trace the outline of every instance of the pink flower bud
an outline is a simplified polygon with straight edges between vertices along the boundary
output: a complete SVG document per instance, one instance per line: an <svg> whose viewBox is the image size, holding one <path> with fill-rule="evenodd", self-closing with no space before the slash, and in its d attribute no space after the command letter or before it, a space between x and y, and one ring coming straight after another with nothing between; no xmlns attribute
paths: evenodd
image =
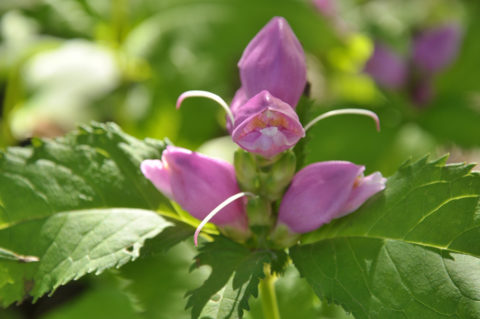
<svg viewBox="0 0 480 319"><path fill-rule="evenodd" d="M286 20L281 17L274 17L250 42L246 48L238 64L242 85L246 95L249 99L263 90L267 90L274 96L295 107L298 102L306 84L306 69L304 52L301 45Z"/></svg>
<svg viewBox="0 0 480 319"><path fill-rule="evenodd" d="M278 224L287 226L292 233L304 233L314 230L336 218L341 217L358 209L367 199L385 188L386 179L378 172L372 174L366 177L363 176L364 167L343 161L327 161L309 165L298 172L293 179L291 184L284 196L279 209Z"/></svg>
<svg viewBox="0 0 480 319"><path fill-rule="evenodd" d="M267 91L263 90L240 107L235 108L233 111L235 122L232 129L232 137L234 142L247 151L269 158L295 145L299 139L305 136L305 132L294 109L289 105L281 100L273 96Z"/></svg>
<svg viewBox="0 0 480 319"><path fill-rule="evenodd" d="M175 201L184 209L196 218L202 220L214 209L229 197L240 192L236 181L234 167L227 162L209 157L178 147L168 146L162 155L162 160L146 160L141 163L141 172L164 194ZM212 222L220 226L230 226L243 229L247 229L247 219L243 201L237 200L224 208L212 218Z"/></svg>
<svg viewBox="0 0 480 319"><path fill-rule="evenodd" d="M423 31L414 39L413 50L413 62L424 71L431 73L437 72L449 65L453 61L457 54L460 45L461 33L459 26L454 24Z"/></svg>
<svg viewBox="0 0 480 319"><path fill-rule="evenodd" d="M365 72L371 75L374 80L381 86L392 89L398 89L403 86L406 80L408 71L406 63L398 55L385 45L375 42L374 51L367 63L365 67Z"/></svg>

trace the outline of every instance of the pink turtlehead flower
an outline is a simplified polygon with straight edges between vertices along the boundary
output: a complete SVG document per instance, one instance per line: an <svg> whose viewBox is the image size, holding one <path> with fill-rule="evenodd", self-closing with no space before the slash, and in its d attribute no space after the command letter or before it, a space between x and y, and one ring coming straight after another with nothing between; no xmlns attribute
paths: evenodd
<svg viewBox="0 0 480 319"><path fill-rule="evenodd" d="M294 109L289 105L281 100L273 96L265 89L250 99L240 107L233 109L232 112L235 120L234 125L230 124L232 137L233 141L247 151L258 154L268 158L272 157L290 148L296 144L300 138L305 137L305 132Z"/></svg>
<svg viewBox="0 0 480 319"><path fill-rule="evenodd" d="M183 148L168 146L162 155L162 160L146 160L141 163L141 171L164 195L175 201L185 210L199 220L203 219L220 204L230 197L240 192L236 180L234 167L227 162L202 155ZM210 220L218 226L232 226L239 229L247 229L247 219L243 202L238 200L224 208Z"/></svg>
<svg viewBox="0 0 480 319"><path fill-rule="evenodd" d="M414 39L412 56L414 64L420 67L422 71L429 73L435 73L443 69L451 63L455 58L459 49L461 38L461 31L459 26L455 24L450 24L423 31Z"/></svg>
<svg viewBox="0 0 480 319"><path fill-rule="evenodd" d="M392 89L398 89L403 86L407 79L408 70L406 62L386 45L379 43L375 43L373 54L367 62L365 68L365 72L371 75L376 82L381 86Z"/></svg>
<svg viewBox="0 0 480 319"><path fill-rule="evenodd" d="M250 42L247 46L238 64L242 86L246 98L249 99L264 90L268 91L274 96L294 107L296 106L302 94L306 84L306 72L305 57L303 49L288 23L283 17L274 17L258 33Z"/></svg>
<svg viewBox="0 0 480 319"><path fill-rule="evenodd" d="M283 198L279 209L278 224L286 225L292 233L304 233L312 231L329 222L333 219L341 217L356 210L369 198L385 188L386 179L378 172L365 177L363 175L364 167L345 161L327 161L309 165L298 172L293 179Z"/></svg>

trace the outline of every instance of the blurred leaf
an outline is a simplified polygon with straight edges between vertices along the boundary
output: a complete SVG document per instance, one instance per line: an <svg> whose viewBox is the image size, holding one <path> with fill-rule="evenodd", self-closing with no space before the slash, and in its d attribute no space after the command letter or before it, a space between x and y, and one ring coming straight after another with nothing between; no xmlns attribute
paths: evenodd
<svg viewBox="0 0 480 319"><path fill-rule="evenodd" d="M480 232L479 206L480 174L470 172L471 166L457 164L446 166L445 158L429 163L425 159L412 164L405 165L388 181L386 190L371 200L355 213L334 221L314 232L305 236L304 245L290 249L292 260L320 297L341 305L358 319L365 318L444 318L448 316L458 318L474 318L479 316L480 279L480 247L477 242Z"/></svg>
<svg viewBox="0 0 480 319"><path fill-rule="evenodd" d="M311 129L306 132L307 136L305 140L305 159L304 166L318 161L335 160L347 160L359 164L365 165L368 171L381 170L385 174L389 174L400 164L411 156L411 153L399 154L399 158L393 158L391 163L383 160L382 156L390 155L392 145L398 130L397 124L391 125L384 123L383 119L388 115L378 112L381 125L381 131L377 133L373 121L369 118L356 115L344 115L323 120L314 125Z"/></svg>
<svg viewBox="0 0 480 319"><path fill-rule="evenodd" d="M83 293L78 297L52 309L44 315L39 318L44 319L76 319L93 318L91 319L102 318L129 319L139 319L143 317L138 314L130 302L129 297L116 286L112 284L108 285L99 279L92 289ZM99 285L98 281L102 282Z"/></svg>
<svg viewBox="0 0 480 319"><path fill-rule="evenodd" d="M264 263L272 263L272 271L277 272L282 270L286 262L286 254L282 251L275 251L261 250L251 251L246 247L223 237L215 237L214 242L208 242L200 248L200 252L196 259L198 265L209 265L212 269L210 275L201 287L189 292L190 296L187 303L187 308L192 308L192 318L198 318L204 315L214 318L241 318L244 310L249 310L249 300L251 296L257 297L259 280L264 278Z"/></svg>
<svg viewBox="0 0 480 319"><path fill-rule="evenodd" d="M468 105L473 103L473 101L469 101L467 97L463 96L445 96L439 95L428 109L424 111L419 118L419 122L423 127L429 131L439 140L445 143L455 143L463 147L471 147L480 145L480 111L479 111Z"/></svg>
<svg viewBox="0 0 480 319"><path fill-rule="evenodd" d="M157 318L165 318L186 319L190 318L189 312L185 310L186 299L185 298L185 292L198 286L207 277L208 273L205 268L193 273L189 273L189 268L197 251L192 244L185 242L173 247L166 252L152 255L146 254L142 251L142 257L135 262L126 265L120 269L120 276L129 282L124 289L126 293L132 296L134 302L137 303L142 310L142 317L154 319ZM153 240L149 240L145 243L148 247L148 242Z"/></svg>
<svg viewBox="0 0 480 319"><path fill-rule="evenodd" d="M73 279L77 279L87 273L95 272L97 274L110 267L119 267L128 262L137 258L145 240L155 236L163 229L171 224L153 212L144 210L116 208L112 209L94 209L61 213L48 217L18 224L14 226L0 231L0 242L14 250L27 249L40 258L38 263L21 264L10 261L0 261L0 265L4 266L8 269L9 283L0 288L0 300L4 306L16 300L21 300L29 293L35 300L46 292L51 291Z"/></svg>
<svg viewBox="0 0 480 319"><path fill-rule="evenodd" d="M480 90L480 77L478 73L471 71L479 68L480 43L478 40L478 33L480 30L480 20L477 18L480 13L480 6L478 2L473 1L471 2L464 2L467 18L464 22L464 34L458 55L452 66L450 66L446 72L440 75L439 84L439 88L441 92L445 92L450 94L455 93L465 93Z"/></svg>

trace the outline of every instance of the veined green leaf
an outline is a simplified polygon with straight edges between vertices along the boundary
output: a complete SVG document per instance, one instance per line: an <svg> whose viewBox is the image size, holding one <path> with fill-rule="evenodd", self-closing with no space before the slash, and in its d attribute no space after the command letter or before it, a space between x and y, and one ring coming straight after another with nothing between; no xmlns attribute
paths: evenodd
<svg viewBox="0 0 480 319"><path fill-rule="evenodd" d="M105 124L93 123L88 126L82 126L76 131L61 138L50 140L33 139L31 147L12 147L0 153L0 228L5 228L20 222L46 217L59 212L83 209L111 207L127 207L157 210L161 204L169 205L165 199L141 173L139 167L142 160L149 158L160 158L165 145L162 141L152 140L140 141L124 133L114 124Z"/></svg>
<svg viewBox="0 0 480 319"><path fill-rule="evenodd" d="M172 225L154 212L145 210L113 208L115 209L95 209L60 213L53 216L19 224L0 231L0 241L11 250L25 250L39 258L39 262L26 264L12 261L0 261L0 266L6 267L10 280L0 288L0 300L3 305L7 305L16 300L20 300L29 293L35 299L46 293L55 289L73 279L77 279L86 274L93 272L97 274L110 267L119 267L139 256L139 251L146 239L154 237L165 228Z"/></svg>
<svg viewBox="0 0 480 319"><path fill-rule="evenodd" d="M0 263L0 304L6 305L30 295L36 298L71 280L90 272L100 272L106 268L119 266L138 257L138 251L145 239L155 237L164 227L173 225L160 217L154 211L166 211L171 216L177 216L170 204L140 172L140 162L149 158L160 158L165 145L162 141L148 140L140 141L124 133L114 124L91 123L63 137L52 140L33 139L30 147L12 147L0 153L0 245L2 249ZM151 245L152 249L159 251L180 241L185 233L179 237L165 238L166 242L159 241ZM39 258L39 263L20 263L30 260L32 256Z"/></svg>
<svg viewBox="0 0 480 319"><path fill-rule="evenodd" d="M471 165L444 165L445 158L432 162L422 160L416 163L405 165L389 180L385 191L366 203L359 211L337 220L304 237L304 245L293 247L290 252L295 265L320 297L341 305L358 319L369 318L480 318L480 205L480 174L470 171Z"/></svg>

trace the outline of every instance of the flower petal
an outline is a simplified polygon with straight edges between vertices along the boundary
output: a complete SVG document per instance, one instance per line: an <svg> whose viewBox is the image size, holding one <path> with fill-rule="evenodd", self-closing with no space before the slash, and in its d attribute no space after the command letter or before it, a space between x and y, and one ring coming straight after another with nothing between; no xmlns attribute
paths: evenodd
<svg viewBox="0 0 480 319"><path fill-rule="evenodd" d="M342 210L350 196L351 191L356 179L364 170L364 166L359 166L349 162L341 161L329 161L312 164L299 171L295 176L290 186L284 196L279 209L278 223L286 225L290 230L296 233L305 233L316 229L322 225L329 222Z"/></svg>
<svg viewBox="0 0 480 319"><path fill-rule="evenodd" d="M348 199L342 209L339 213L335 215L335 219L346 215L356 210L368 199L375 194L385 189L386 178L384 178L380 172L376 172L366 177L358 177L356 183L355 183Z"/></svg>

